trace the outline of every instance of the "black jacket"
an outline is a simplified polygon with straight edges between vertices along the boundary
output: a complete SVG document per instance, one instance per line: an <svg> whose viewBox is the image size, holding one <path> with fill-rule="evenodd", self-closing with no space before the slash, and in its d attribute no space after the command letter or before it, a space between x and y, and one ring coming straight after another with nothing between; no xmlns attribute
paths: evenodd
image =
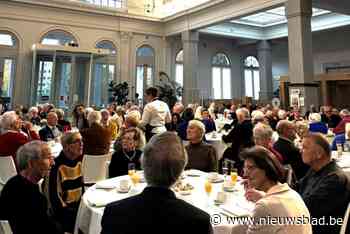
<svg viewBox="0 0 350 234"><path fill-rule="evenodd" d="M137 234L142 233L165 234L203 234L212 233L212 228L210 222L210 218L208 214L184 201L176 198L174 193L169 189L157 187L146 187L141 194L122 200L108 204L104 211L102 222L102 229L101 234Z"/></svg>
<svg viewBox="0 0 350 234"><path fill-rule="evenodd" d="M283 163L286 164L290 164L298 180L302 178L307 172L309 168L309 166L305 164L302 160L302 158L300 150L296 147L289 141L283 138L279 137L279 139L277 140L273 146L273 148L281 154L283 158Z"/></svg>
<svg viewBox="0 0 350 234"><path fill-rule="evenodd" d="M42 141L49 141L50 139L53 140L55 139L55 137L51 129L47 126L43 127L39 132L40 138ZM63 130L61 126L60 125L56 125L56 126L61 133Z"/></svg>

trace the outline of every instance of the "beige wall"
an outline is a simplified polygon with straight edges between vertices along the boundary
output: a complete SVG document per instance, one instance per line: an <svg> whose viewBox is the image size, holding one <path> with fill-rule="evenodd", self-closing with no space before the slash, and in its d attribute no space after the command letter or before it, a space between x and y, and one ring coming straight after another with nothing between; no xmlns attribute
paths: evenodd
<svg viewBox="0 0 350 234"><path fill-rule="evenodd" d="M145 44L152 46L156 52L155 66L157 75L159 70L163 69L164 63L163 55L164 41L162 35L163 29L161 23L119 17L58 9L47 7L30 6L13 3L7 3L0 1L0 31L8 31L17 36L19 43L16 71L16 77L14 82L13 99L14 103L29 105L30 90L26 87L30 87L32 63L32 54L31 49L33 44L39 43L42 36L49 31L56 29L60 29L71 33L77 40L80 49L85 50L89 50L95 47L96 43L102 40L110 40L117 46L117 76L118 80L126 81L133 87L135 79L136 49Z"/></svg>

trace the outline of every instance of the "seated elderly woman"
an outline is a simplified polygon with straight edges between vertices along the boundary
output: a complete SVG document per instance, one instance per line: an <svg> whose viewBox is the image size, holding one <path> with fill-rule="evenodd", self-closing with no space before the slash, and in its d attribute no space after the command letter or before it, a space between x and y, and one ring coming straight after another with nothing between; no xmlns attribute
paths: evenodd
<svg viewBox="0 0 350 234"><path fill-rule="evenodd" d="M309 131L312 132L318 132L323 134L327 134L328 130L328 128L325 123L321 122L321 115L318 113L311 113L309 116L309 120L310 122L309 127Z"/></svg>
<svg viewBox="0 0 350 234"><path fill-rule="evenodd" d="M136 144L140 139L140 131L133 127L124 130L121 136L121 140L118 146L112 156L111 162L109 166L109 177L114 177L128 174L128 165L131 163L135 165L136 170L141 170L140 159L142 152L136 148Z"/></svg>
<svg viewBox="0 0 350 234"><path fill-rule="evenodd" d="M29 134L28 135L21 131L22 121L18 115L13 111L8 111L3 114L1 120L1 124L3 131L0 137L0 156L12 156L14 160L17 169L18 169L16 161L16 152L18 148L26 143L31 140L39 140L40 138L39 136L32 127L34 126L29 122L23 125L26 129Z"/></svg>
<svg viewBox="0 0 350 234"><path fill-rule="evenodd" d="M252 216L254 221L247 226L239 225L233 226L232 233L267 233L271 234L278 233L312 233L312 228L310 224L283 224L283 220L273 225L270 223L266 223L269 218L283 217L286 218L290 217L292 218L303 217L310 220L310 214L304 202L298 193L289 187L288 184L281 184L279 181L279 173L274 160L273 162L271 152L260 146L255 146L243 152L241 156L244 160L244 175L247 180L246 192L246 196L248 200L256 202ZM267 221L265 222L258 222L262 220ZM256 196L251 196L254 194L259 194Z"/></svg>
<svg viewBox="0 0 350 234"><path fill-rule="evenodd" d="M272 147L272 139L273 131L271 127L269 125L261 123L257 123L254 128L253 131L253 136L255 144L258 145L265 147L267 149L272 152L275 157L281 162L279 163L283 163L283 156L277 151Z"/></svg>
<svg viewBox="0 0 350 234"><path fill-rule="evenodd" d="M89 128L85 128L81 130L80 131L81 134L83 139L83 150L84 154L96 155L100 155L109 153L110 149L110 145L112 140L112 133L110 129L106 128L101 125L101 113L98 111L93 111L88 114L88 120Z"/></svg>
<svg viewBox="0 0 350 234"><path fill-rule="evenodd" d="M187 130L187 137L189 141L189 145L185 147L187 151L188 155L188 163L185 169L196 169L207 172L216 171L218 170L218 161L216 149L211 145L203 142L203 138L205 133L205 127L203 123L197 120L191 120L188 125Z"/></svg>
<svg viewBox="0 0 350 234"><path fill-rule="evenodd" d="M138 127L138 125L141 119L141 115L139 111L137 110L131 110L133 111L129 111L125 118L124 126L121 131L124 131L125 129L134 128L139 132L140 136L136 143L136 149L138 149L142 151L146 143L145 133Z"/></svg>

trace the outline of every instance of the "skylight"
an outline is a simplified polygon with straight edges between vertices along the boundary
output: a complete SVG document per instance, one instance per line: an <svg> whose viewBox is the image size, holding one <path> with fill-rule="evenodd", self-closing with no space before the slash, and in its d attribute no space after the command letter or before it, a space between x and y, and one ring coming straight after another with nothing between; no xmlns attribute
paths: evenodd
<svg viewBox="0 0 350 234"><path fill-rule="evenodd" d="M285 7L283 6L281 7L275 8L264 12L260 12L255 14L240 18L241 19L231 21L231 22L236 23L254 26L261 27L268 27L280 24L286 23L287 19L285 13ZM313 8L313 16L317 16L326 14L330 13L330 11L322 10L324 9Z"/></svg>

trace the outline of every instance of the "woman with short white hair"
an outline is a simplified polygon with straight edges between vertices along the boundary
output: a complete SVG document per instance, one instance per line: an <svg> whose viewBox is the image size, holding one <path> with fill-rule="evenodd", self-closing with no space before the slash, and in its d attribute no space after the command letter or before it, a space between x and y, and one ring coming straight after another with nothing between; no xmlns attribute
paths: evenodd
<svg viewBox="0 0 350 234"><path fill-rule="evenodd" d="M211 145L204 142L203 143L203 139L205 134L205 126L201 121L197 120L191 120L188 125L187 130L187 138L190 144L185 147L187 151L188 155L188 163L186 167L188 169L196 169L207 172L216 171L218 170L218 161L216 149Z"/></svg>
<svg viewBox="0 0 350 234"><path fill-rule="evenodd" d="M318 132L323 134L327 134L328 130L328 128L326 124L322 122L321 121L321 115L318 113L311 113L309 116L309 131L312 132Z"/></svg>

